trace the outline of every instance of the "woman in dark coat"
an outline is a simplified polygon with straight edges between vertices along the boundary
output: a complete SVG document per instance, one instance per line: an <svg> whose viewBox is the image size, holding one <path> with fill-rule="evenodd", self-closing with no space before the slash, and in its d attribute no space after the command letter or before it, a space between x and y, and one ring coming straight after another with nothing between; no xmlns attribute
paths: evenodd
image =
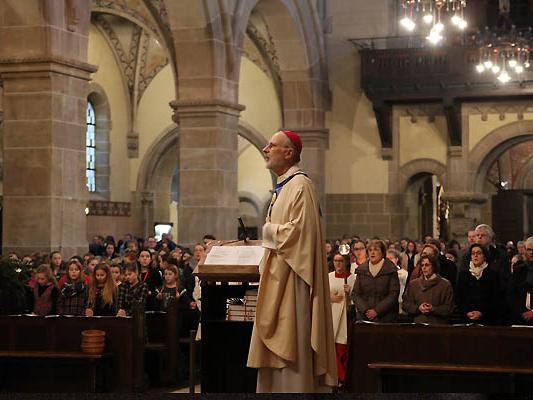
<svg viewBox="0 0 533 400"><path fill-rule="evenodd" d="M392 264L392 262L385 258L386 252L386 247L383 241L377 240L371 240L367 248L369 259L364 263L358 267L356 280L352 292L352 296L356 309L356 316L357 320L365 320L375 322L394 322L397 320L399 307L398 302L398 298L400 290L400 285L396 266Z"/></svg>
<svg viewBox="0 0 533 400"><path fill-rule="evenodd" d="M479 244L473 244L470 248L469 252L470 258L469 269L460 272L458 279L456 290L456 304L465 323L473 323L493 325L500 322L500 315L498 304L500 294L498 276L496 272L488 267L487 261L489 257L487 249Z"/></svg>

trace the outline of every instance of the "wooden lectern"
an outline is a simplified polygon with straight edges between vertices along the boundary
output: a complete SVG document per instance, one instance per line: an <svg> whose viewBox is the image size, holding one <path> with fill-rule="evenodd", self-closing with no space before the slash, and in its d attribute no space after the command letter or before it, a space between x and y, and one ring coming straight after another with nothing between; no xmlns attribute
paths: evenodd
<svg viewBox="0 0 533 400"><path fill-rule="evenodd" d="M194 272L201 281L201 338L202 342L201 361L201 385L202 393L220 393L243 392L255 393L257 373L255 369L246 368L246 364L253 325L253 321L226 321L226 306L228 298L243 298L251 283L259 282L259 272L258 265L205 265L206 255L199 263ZM248 240L246 243L242 241L218 241L208 248L207 253L215 246L261 246L262 242ZM228 284L235 281L238 284Z"/></svg>

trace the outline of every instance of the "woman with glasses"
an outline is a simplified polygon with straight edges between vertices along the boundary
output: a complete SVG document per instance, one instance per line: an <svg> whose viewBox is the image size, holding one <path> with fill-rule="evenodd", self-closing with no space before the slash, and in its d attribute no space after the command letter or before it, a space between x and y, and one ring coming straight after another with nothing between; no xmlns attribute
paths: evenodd
<svg viewBox="0 0 533 400"><path fill-rule="evenodd" d="M368 251L368 260L357 268L357 276L352 293L352 298L356 308L356 314L357 320L364 320L374 322L396 322L399 308L398 299L400 289L400 285L396 266L392 262L385 258L386 254L386 247L384 242L380 240L370 240L367 247Z"/></svg>
<svg viewBox="0 0 533 400"><path fill-rule="evenodd" d="M403 307L404 311L414 318L414 322L436 325L444 325L449 324L448 318L454 310L453 293L452 287L449 281L441 277L438 273L438 264L436 258L424 254L420 256L418 264L422 273L420 277L409 282L408 287L403 297Z"/></svg>
<svg viewBox="0 0 533 400"><path fill-rule="evenodd" d="M366 247L363 241L359 239L355 239L351 245L350 269L351 273L355 274L359 266L366 262L367 258Z"/></svg>
<svg viewBox="0 0 533 400"><path fill-rule="evenodd" d="M500 320L500 310L499 303L501 294L499 284L498 273L488 267L489 253L487 248L479 244L474 244L470 247L469 254L469 269L461 271L457 280L456 293L456 302L459 310L463 318L464 322L480 324L498 324Z"/></svg>

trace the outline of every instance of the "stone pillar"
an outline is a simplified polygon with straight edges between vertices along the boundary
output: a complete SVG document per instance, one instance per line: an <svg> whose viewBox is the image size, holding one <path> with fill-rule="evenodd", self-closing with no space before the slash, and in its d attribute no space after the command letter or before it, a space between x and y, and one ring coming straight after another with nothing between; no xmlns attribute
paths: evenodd
<svg viewBox="0 0 533 400"><path fill-rule="evenodd" d="M174 121L180 125L179 144L179 163L178 242L183 243L193 243L199 241L207 233L212 234L219 239L236 239L238 230L238 178L237 174L238 160L237 134L239 114L245 108L241 105L219 100L209 101L173 101L170 106L175 110Z"/></svg>
<svg viewBox="0 0 533 400"><path fill-rule="evenodd" d="M90 3L74 0L56 2L35 0L3 0L0 4L0 14L3 18L0 31L0 77L3 81L4 133L4 180L3 253L12 250L22 254L39 251L61 250L67 257L75 253L80 254L87 251L85 208L88 204L85 173L85 145L87 90L87 82L96 68L86 64L90 10Z"/></svg>
<svg viewBox="0 0 533 400"><path fill-rule="evenodd" d="M464 245L466 242L467 232L481 222L481 207L488 199L488 195L480 193L456 192L446 192L443 199L449 202L450 211L449 216L449 239L455 239Z"/></svg>
<svg viewBox="0 0 533 400"><path fill-rule="evenodd" d="M54 61L48 62L0 64L0 73L4 83L4 187L3 245L4 253L9 250L25 254L34 251L47 251L60 248L66 256L87 251L86 234L86 217L84 211L87 204L87 194L85 172L85 133L86 87L91 69L86 65L71 65Z"/></svg>
<svg viewBox="0 0 533 400"><path fill-rule="evenodd" d="M142 219L142 227L143 237L147 238L146 237L154 235L154 216L153 218L154 210L154 197L153 193L143 192L141 195Z"/></svg>
<svg viewBox="0 0 533 400"><path fill-rule="evenodd" d="M325 152L329 147L329 129L297 129L291 129L299 134L303 142L303 148L300 165L305 172L307 172L314 183L319 196L322 212L325 213L326 206L325 191Z"/></svg>

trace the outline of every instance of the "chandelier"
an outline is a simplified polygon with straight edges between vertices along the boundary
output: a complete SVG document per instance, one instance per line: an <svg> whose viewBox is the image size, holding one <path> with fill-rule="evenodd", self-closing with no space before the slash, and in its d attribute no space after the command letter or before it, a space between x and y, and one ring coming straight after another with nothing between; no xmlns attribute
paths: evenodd
<svg viewBox="0 0 533 400"><path fill-rule="evenodd" d="M533 42L532 28L528 28L527 30L519 31L513 26L509 32L500 34L496 32L492 33L486 28L484 33L480 37L480 44L479 61L476 67L476 71L481 74L486 73L493 73L501 83L506 83L513 79L518 80L522 80L523 73L531 66L530 59Z"/></svg>
<svg viewBox="0 0 533 400"><path fill-rule="evenodd" d="M418 25L426 26L430 29L426 38L430 43L435 45L441 42L445 28L445 23L449 22L459 30L462 31L466 28L467 23L464 17L464 10L466 6L466 0L401 0L401 4L403 9L403 16L400 21L400 25L409 32L413 32Z"/></svg>

